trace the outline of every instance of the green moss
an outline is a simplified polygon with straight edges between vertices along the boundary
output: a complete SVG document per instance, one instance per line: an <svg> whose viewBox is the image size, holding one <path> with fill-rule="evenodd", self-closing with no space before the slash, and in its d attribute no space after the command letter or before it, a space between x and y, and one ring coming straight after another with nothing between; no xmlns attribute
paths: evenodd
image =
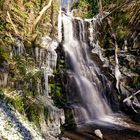
<svg viewBox="0 0 140 140"><path fill-rule="evenodd" d="M8 51L6 47L0 47L0 63L4 60L8 61L6 62L11 62L11 59Z"/></svg>
<svg viewBox="0 0 140 140"><path fill-rule="evenodd" d="M13 40L8 36L5 36L3 39L3 41L7 44L12 44Z"/></svg>
<svg viewBox="0 0 140 140"><path fill-rule="evenodd" d="M4 24L1 20L0 23L0 31L3 31L5 28L5 22Z"/></svg>
<svg viewBox="0 0 140 140"><path fill-rule="evenodd" d="M128 84L129 87L132 88L139 90L140 88L140 77L138 76L135 76L131 77L131 79Z"/></svg>
<svg viewBox="0 0 140 140"><path fill-rule="evenodd" d="M29 109L31 110L31 114L32 120L38 127L39 125L39 111L38 113L37 109L33 108Z"/></svg>
<svg viewBox="0 0 140 140"><path fill-rule="evenodd" d="M27 97L33 97L33 92L29 91L28 91L25 93Z"/></svg>
<svg viewBox="0 0 140 140"><path fill-rule="evenodd" d="M8 31L11 31L13 28L11 24L10 23L6 23L5 25L5 29Z"/></svg>
<svg viewBox="0 0 140 140"><path fill-rule="evenodd" d="M135 88L139 89L140 87L140 77L138 76L134 77L133 78L133 84L135 87Z"/></svg>
<svg viewBox="0 0 140 140"><path fill-rule="evenodd" d="M117 29L117 33L120 40L125 39L126 35L127 37L127 32L126 32L124 27L122 26L118 26Z"/></svg>
<svg viewBox="0 0 140 140"><path fill-rule="evenodd" d="M13 106L21 113L25 112L24 111L24 105L23 98L19 97L16 97L13 101Z"/></svg>
<svg viewBox="0 0 140 140"><path fill-rule="evenodd" d="M68 130L72 130L76 128L76 124L74 118L73 119L73 114L71 109L67 109L65 113L66 117L65 123L62 128L63 129Z"/></svg>
<svg viewBox="0 0 140 140"><path fill-rule="evenodd" d="M25 5L26 9L32 9L33 8L33 4L30 0L30 2L26 2Z"/></svg>
<svg viewBox="0 0 140 140"><path fill-rule="evenodd" d="M0 7L1 9L3 5L5 1L5 0L1 0L0 3Z"/></svg>

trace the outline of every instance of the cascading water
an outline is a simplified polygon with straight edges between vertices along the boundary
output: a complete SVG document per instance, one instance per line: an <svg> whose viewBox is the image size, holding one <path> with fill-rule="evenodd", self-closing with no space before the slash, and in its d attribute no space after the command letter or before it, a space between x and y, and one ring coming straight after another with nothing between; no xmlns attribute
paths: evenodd
<svg viewBox="0 0 140 140"><path fill-rule="evenodd" d="M70 89L68 97L70 101L74 101L71 104L73 112L74 117L77 124L86 123L92 121L96 119L98 120L102 120L107 115L111 114L112 112L111 108L110 108L106 99L105 93L110 87L110 83L104 75L102 75L100 70L94 62L94 61L90 59L90 56L88 52L89 50L88 26L89 22L86 22L81 19L74 18L70 15L66 15L64 12L62 15L63 33L64 41L63 39L63 44L66 55L66 61L68 64L68 71L67 69L69 79L70 79L69 85Z"/></svg>

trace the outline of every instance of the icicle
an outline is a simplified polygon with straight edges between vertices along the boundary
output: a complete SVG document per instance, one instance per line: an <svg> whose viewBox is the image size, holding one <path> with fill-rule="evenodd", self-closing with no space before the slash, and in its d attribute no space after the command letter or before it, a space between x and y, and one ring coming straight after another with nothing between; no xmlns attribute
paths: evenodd
<svg viewBox="0 0 140 140"><path fill-rule="evenodd" d="M86 41L85 34L85 27L84 22L85 21L81 20L82 28L82 35L83 41Z"/></svg>
<svg viewBox="0 0 140 140"><path fill-rule="evenodd" d="M121 76L121 71L120 73L119 67L118 54L117 55L118 51L118 47L116 43L115 48L115 73L116 83L116 87L118 90L119 92L119 84Z"/></svg>
<svg viewBox="0 0 140 140"><path fill-rule="evenodd" d="M124 42L124 51L127 52L128 48L127 49L128 44L126 39Z"/></svg>
<svg viewBox="0 0 140 140"><path fill-rule="evenodd" d="M12 45L11 47L11 45L9 46L10 58L14 57L13 56Z"/></svg>
<svg viewBox="0 0 140 140"><path fill-rule="evenodd" d="M8 78L8 73L4 73L0 74L0 86L4 86L3 87L7 86Z"/></svg>
<svg viewBox="0 0 140 140"><path fill-rule="evenodd" d="M47 125L45 127L45 123L43 121L42 124L42 129L44 130L44 134L46 131L47 136L50 136L46 139L54 140L56 140L58 139L54 137L58 136L61 132L60 127L65 121L65 118L63 109L59 109L56 107L55 106L52 99L51 98L49 94L50 92L49 82L48 78L53 76L53 71L56 67L57 59L57 54L55 51L58 45L58 42L52 40L51 38L47 37L43 37L42 40L42 44L41 42L42 49L40 49L39 58L40 63L41 61L41 67L43 71L44 81L45 88L44 91L44 95L38 97L41 102L47 107L48 111ZM36 53L38 58L38 50ZM45 128L46 130L43 129Z"/></svg>
<svg viewBox="0 0 140 140"><path fill-rule="evenodd" d="M44 92L46 96L50 96L48 94L48 73L45 69L44 71L44 75L45 85L45 92Z"/></svg>
<svg viewBox="0 0 140 140"><path fill-rule="evenodd" d="M90 45L92 45L94 40L93 35L93 25L91 20L90 22L89 31L89 35Z"/></svg>
<svg viewBox="0 0 140 140"><path fill-rule="evenodd" d="M62 40L62 13L61 15L62 11L60 6L60 8L58 18L58 41L61 42Z"/></svg>
<svg viewBox="0 0 140 140"><path fill-rule="evenodd" d="M36 46L35 51L36 61L40 60L39 59L39 48L37 47Z"/></svg>

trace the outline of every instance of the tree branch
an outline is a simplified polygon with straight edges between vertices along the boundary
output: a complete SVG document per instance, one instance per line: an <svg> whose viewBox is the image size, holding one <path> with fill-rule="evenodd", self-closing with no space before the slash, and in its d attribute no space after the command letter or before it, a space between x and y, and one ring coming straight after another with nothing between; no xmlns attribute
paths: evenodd
<svg viewBox="0 0 140 140"><path fill-rule="evenodd" d="M7 13L8 19L11 24L12 25L14 30L17 35L18 33L18 32L12 20L9 12L7 10Z"/></svg>
<svg viewBox="0 0 140 140"><path fill-rule="evenodd" d="M108 14L102 18L105 19L108 17L117 10L121 8L125 5L129 4L131 1L127 0L126 1L122 3L122 4L118 6L113 8L112 11L108 12L110 13ZM132 0L134 1L136 0Z"/></svg>

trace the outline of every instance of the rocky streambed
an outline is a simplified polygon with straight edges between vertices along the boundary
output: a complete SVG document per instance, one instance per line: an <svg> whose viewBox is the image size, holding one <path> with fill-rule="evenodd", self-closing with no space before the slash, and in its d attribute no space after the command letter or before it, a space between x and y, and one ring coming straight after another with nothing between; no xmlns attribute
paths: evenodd
<svg viewBox="0 0 140 140"><path fill-rule="evenodd" d="M98 137L95 133L96 130L100 130L103 136L103 140L136 140L140 140L140 124L136 123L132 121L129 118L125 117L127 118L123 118L125 122L126 126L108 123L102 123L104 122L96 123L92 124L92 123L82 126L79 127L74 130L69 130L64 132L63 135L64 137L68 137L71 140L98 140L102 139Z"/></svg>

